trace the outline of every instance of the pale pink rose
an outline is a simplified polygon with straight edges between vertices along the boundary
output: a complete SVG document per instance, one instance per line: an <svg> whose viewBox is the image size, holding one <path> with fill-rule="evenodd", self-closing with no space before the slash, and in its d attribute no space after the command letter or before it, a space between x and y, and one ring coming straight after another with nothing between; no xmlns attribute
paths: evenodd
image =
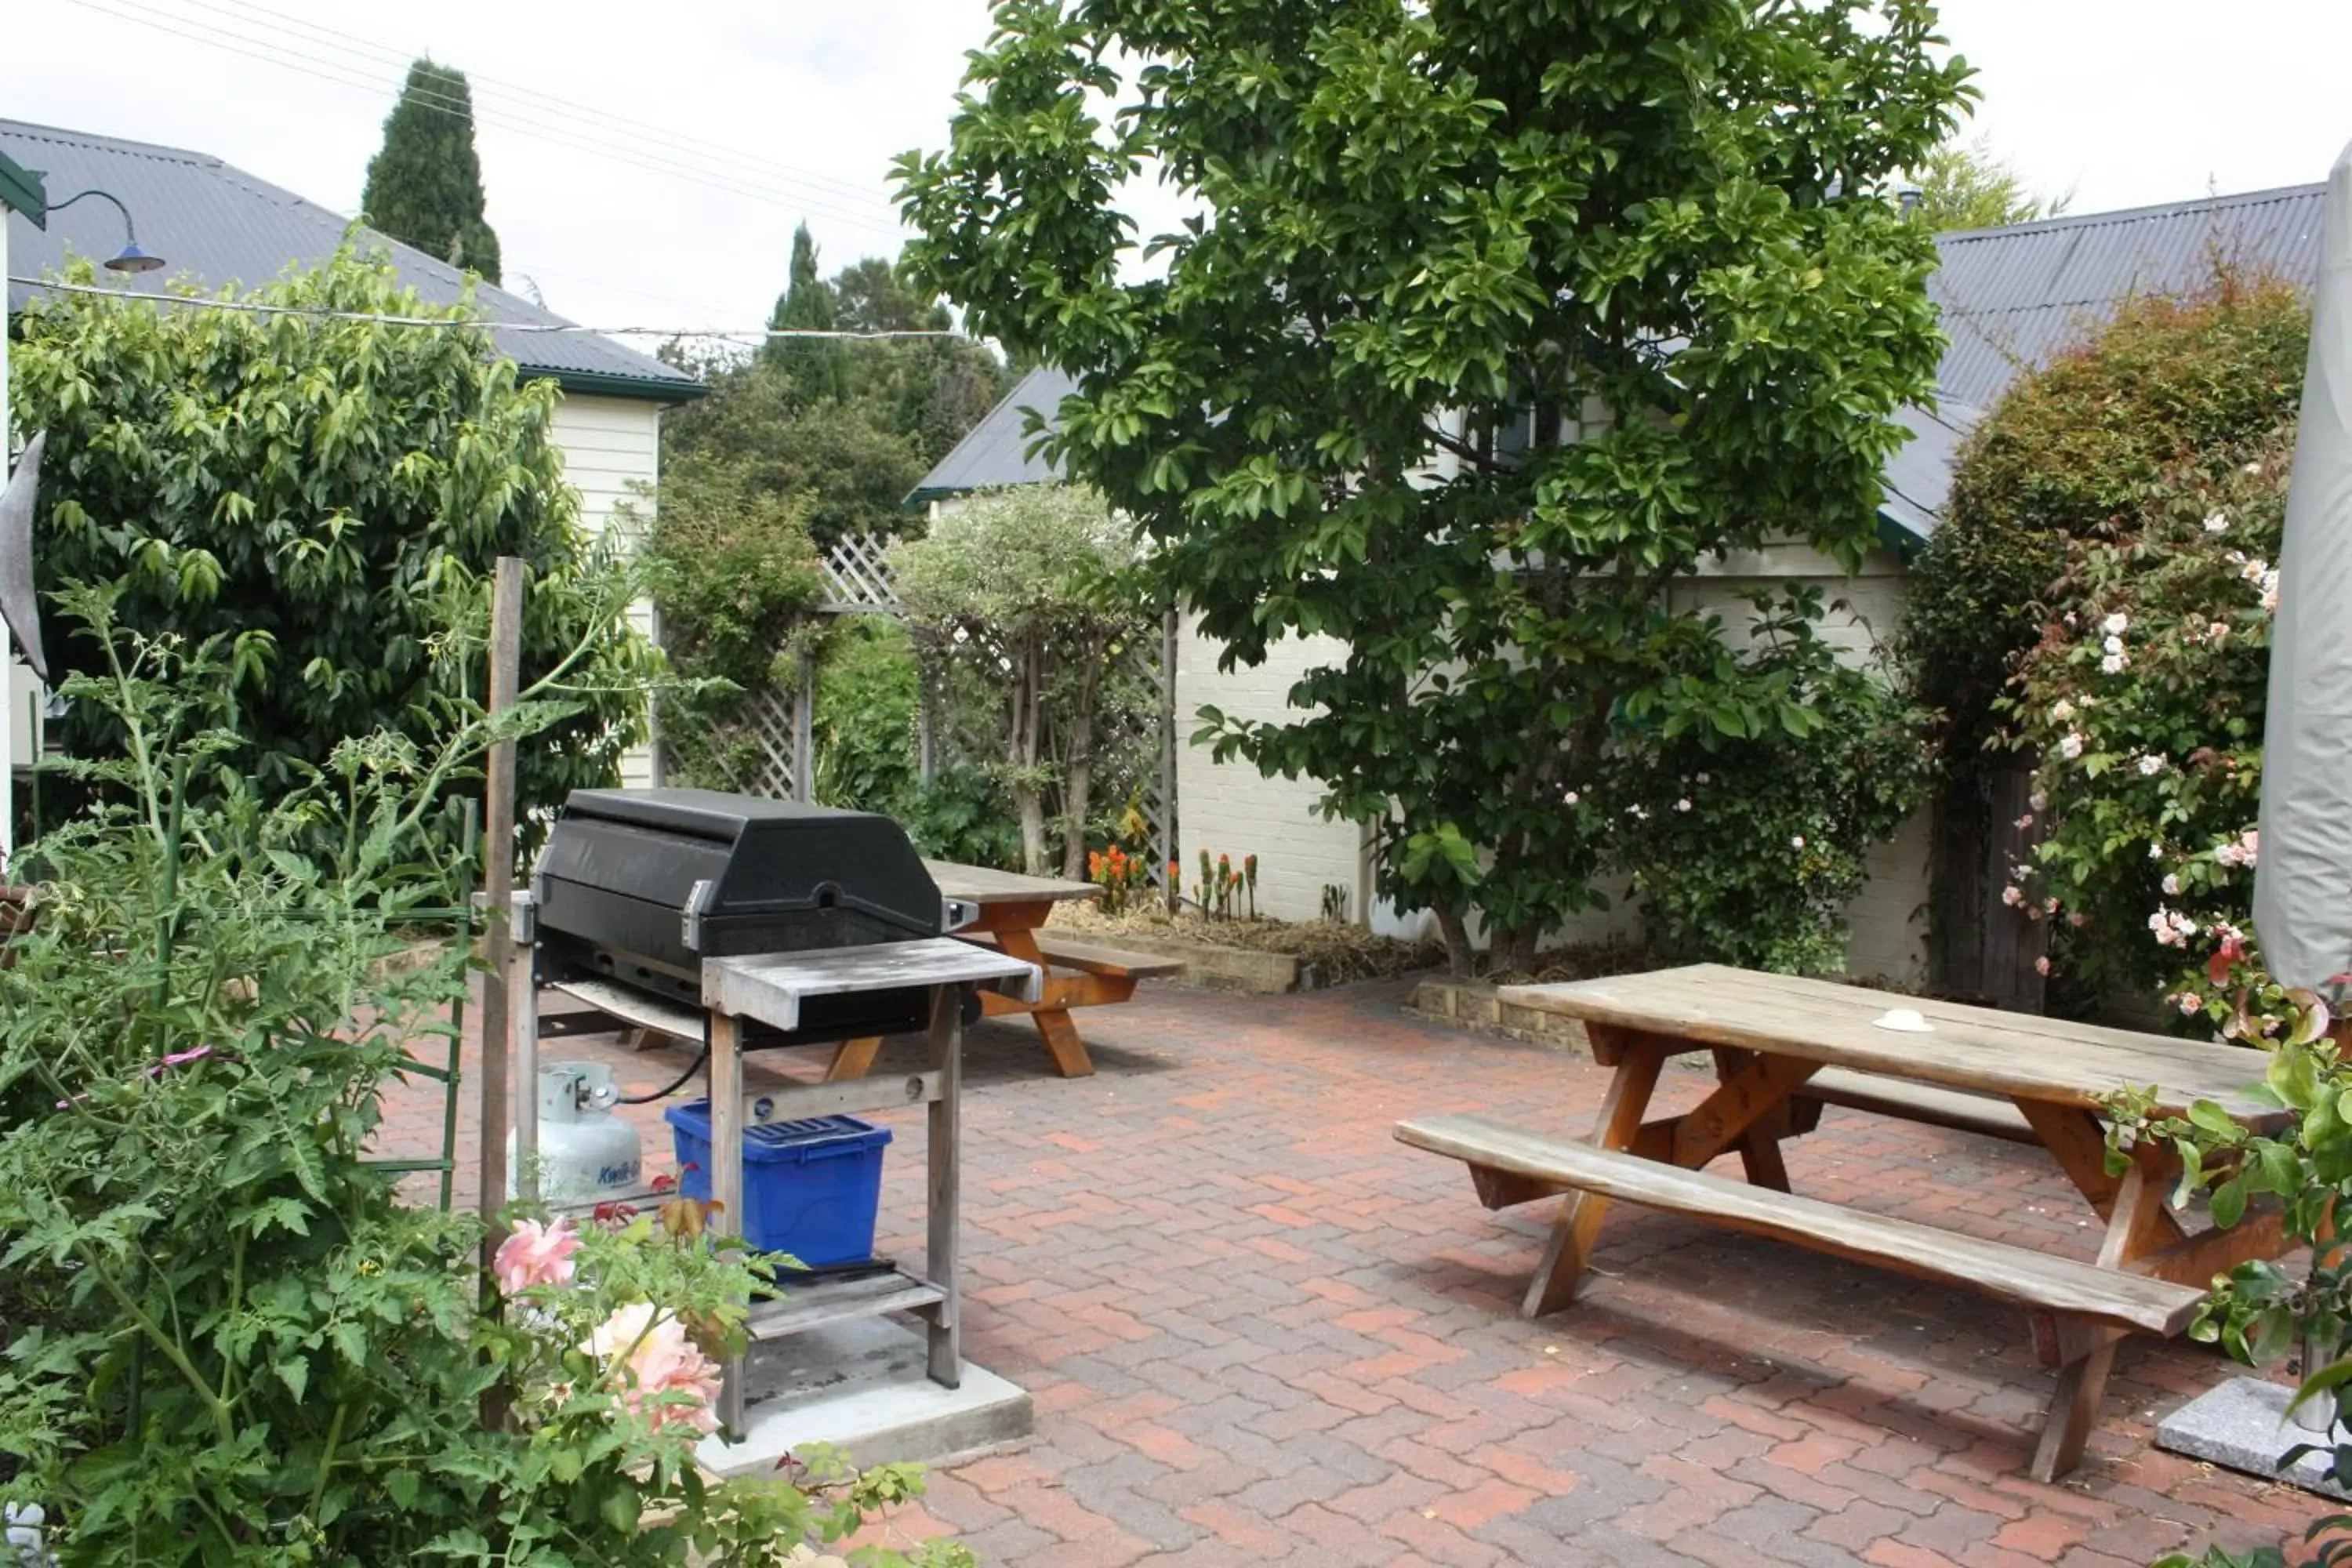
<svg viewBox="0 0 2352 1568"><path fill-rule="evenodd" d="M625 1405L633 1412L646 1415L656 1431L671 1424L683 1424L708 1434L719 1425L712 1407L720 1392L720 1368L694 1344L677 1318L661 1313L651 1303L635 1303L616 1308L583 1347L614 1372ZM651 1403L660 1396L677 1394L694 1395L694 1403Z"/></svg>
<svg viewBox="0 0 2352 1568"><path fill-rule="evenodd" d="M509 1297L533 1286L568 1284L576 1273L572 1258L583 1243L568 1219L560 1220L551 1227L528 1219L518 1222L511 1235L497 1248L493 1266L502 1292Z"/></svg>
<svg viewBox="0 0 2352 1568"><path fill-rule="evenodd" d="M2046 977L2051 972L2051 966L2050 960L2044 956L2037 958L2034 966L2037 973Z"/></svg>

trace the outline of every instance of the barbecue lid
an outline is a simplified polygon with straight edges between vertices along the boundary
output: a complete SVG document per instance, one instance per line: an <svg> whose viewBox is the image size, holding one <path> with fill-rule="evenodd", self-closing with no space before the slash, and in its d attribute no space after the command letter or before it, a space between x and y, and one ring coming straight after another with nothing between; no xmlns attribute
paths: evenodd
<svg viewBox="0 0 2352 1568"><path fill-rule="evenodd" d="M695 789L572 791L540 863L537 881L561 904L561 884L597 889L690 915L702 924L762 921L812 911L852 910L882 923L891 939L938 934L942 921L939 890L901 826L879 814ZM792 948L808 943L786 938L771 945ZM563 925L560 910L541 917ZM886 940L877 929L863 940Z"/></svg>

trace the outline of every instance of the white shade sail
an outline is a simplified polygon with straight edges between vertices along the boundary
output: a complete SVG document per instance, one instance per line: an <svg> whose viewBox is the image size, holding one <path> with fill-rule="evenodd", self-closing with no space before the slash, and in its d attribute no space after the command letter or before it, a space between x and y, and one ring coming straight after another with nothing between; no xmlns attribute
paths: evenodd
<svg viewBox="0 0 2352 1568"><path fill-rule="evenodd" d="M2309 358L2279 567L2279 595L2270 668L2254 916L2263 952L2272 973L2287 985L2328 989L2352 968L2352 146L2334 166L2329 184Z"/></svg>

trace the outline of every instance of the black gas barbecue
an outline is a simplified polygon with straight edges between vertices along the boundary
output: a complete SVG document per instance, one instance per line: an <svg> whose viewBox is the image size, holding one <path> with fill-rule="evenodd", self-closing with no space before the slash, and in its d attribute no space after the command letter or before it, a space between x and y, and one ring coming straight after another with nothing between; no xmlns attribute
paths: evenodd
<svg viewBox="0 0 2352 1568"><path fill-rule="evenodd" d="M881 816L698 790L574 791L515 910L525 1004L514 1067L520 1083L535 1084L540 1037L597 1028L601 1017L702 1043L701 1058L666 1094L707 1071L714 1227L731 1233L742 1210L744 1128L816 1115L925 1107L928 1231L922 1274L894 1267L827 1278L794 1277L782 1299L757 1303L744 1323L751 1339L767 1340L857 1317L911 1312L926 1320L929 1378L952 1388L961 1379L957 1159L961 1029L983 986L1034 1004L1042 991L1038 968L990 948L942 939L975 918L974 907L942 898L901 828ZM926 1068L909 1075L838 1082L766 1083L745 1094L742 1052L756 1046L814 1043L914 1031L926 1035ZM728 1362L719 1414L728 1432L742 1433L746 1411L744 1362ZM531 1169L539 1147L535 1100L527 1091L515 1100L519 1173ZM541 1016L535 1005L540 984L560 989L597 1012Z"/></svg>
<svg viewBox="0 0 2352 1568"><path fill-rule="evenodd" d="M700 1010L705 959L835 950L939 937L971 922L971 906L943 900L902 828L880 815L701 790L575 790L553 827L533 878L540 984L572 988L611 984L643 996ZM928 1022L928 989L909 988L812 999L791 1039L809 1043L919 1031Z"/></svg>

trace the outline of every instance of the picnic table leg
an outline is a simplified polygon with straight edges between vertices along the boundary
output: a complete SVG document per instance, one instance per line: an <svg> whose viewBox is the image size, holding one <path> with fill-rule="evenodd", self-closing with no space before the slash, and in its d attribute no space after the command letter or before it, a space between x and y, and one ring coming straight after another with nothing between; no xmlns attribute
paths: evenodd
<svg viewBox="0 0 2352 1568"><path fill-rule="evenodd" d="M1792 1190L1779 1144L1793 1119L1786 1099L1779 1106L1764 1113L1740 1134L1737 1143L1747 1178L1751 1184L1786 1193ZM1716 1047L1712 1053L1720 1081L1728 1081L1755 1058L1752 1052L1733 1047Z"/></svg>
<svg viewBox="0 0 2352 1568"><path fill-rule="evenodd" d="M1066 1008L1040 1006L1031 1010L1030 1014L1060 1073L1065 1078L1089 1076L1096 1070ZM1051 973L1030 929L1001 929L994 933L998 946L1005 954L1036 964L1042 973Z"/></svg>
<svg viewBox="0 0 2352 1568"><path fill-rule="evenodd" d="M1522 1315L1532 1320L1566 1307L1577 1293L1610 1200L1581 1191L1565 1197L1547 1247L1524 1299ZM1660 1044L1644 1040L1629 1047L1619 1059L1591 1140L1604 1149L1627 1150L1640 1134L1643 1115L1656 1085L1667 1053Z"/></svg>
<svg viewBox="0 0 2352 1568"><path fill-rule="evenodd" d="M2077 1466L2095 1421L2121 1335L2102 1331L2071 1332L2063 1324L2057 1339L2068 1359L2061 1369L2045 1425L2029 1470L2033 1479L2048 1484ZM2165 1245L2168 1235L2178 1233L2164 1207L2164 1194L2169 1184L2169 1152L2149 1144L2136 1152L2132 1166L2116 1184L2111 1215L2097 1260L2100 1267L2119 1269Z"/></svg>
<svg viewBox="0 0 2352 1568"><path fill-rule="evenodd" d="M862 1079L870 1068L883 1042L881 1037L868 1037L844 1041L839 1044L822 1080L831 1082Z"/></svg>
<svg viewBox="0 0 2352 1568"><path fill-rule="evenodd" d="M2047 1150L2102 1219L2112 1219L2123 1179L2105 1170L2105 1129L2091 1110L2018 1096L2013 1101ZM2034 1352L2043 1366L2056 1368L2064 1363L2063 1337L2054 1315L2038 1311L2028 1314ZM2175 1245L2184 1239L2183 1229L2166 1206L2158 1204L2148 1222L2160 1233L2157 1246Z"/></svg>

